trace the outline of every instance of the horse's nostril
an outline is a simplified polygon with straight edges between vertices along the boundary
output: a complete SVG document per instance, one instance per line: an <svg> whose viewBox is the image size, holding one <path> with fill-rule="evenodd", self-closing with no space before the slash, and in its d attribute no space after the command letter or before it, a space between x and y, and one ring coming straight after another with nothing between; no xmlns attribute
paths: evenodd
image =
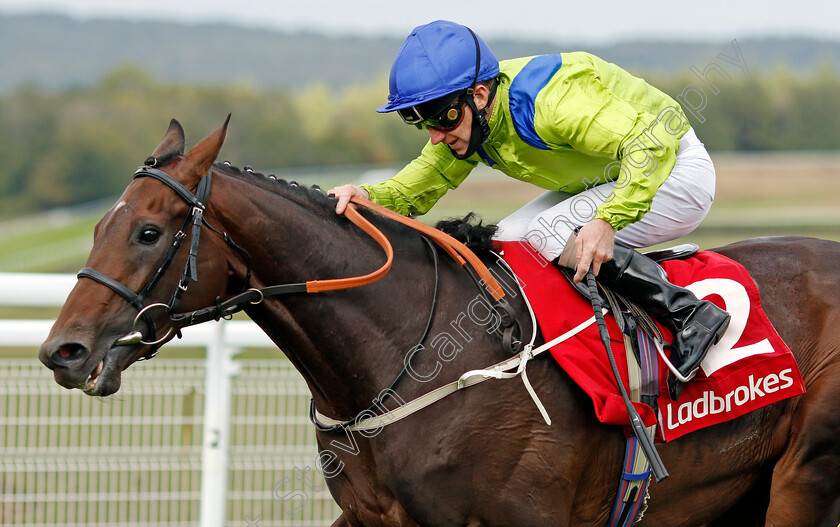
<svg viewBox="0 0 840 527"><path fill-rule="evenodd" d="M70 362L82 358L86 358L87 353L85 347L76 343L68 343L59 347L56 352L62 362Z"/></svg>

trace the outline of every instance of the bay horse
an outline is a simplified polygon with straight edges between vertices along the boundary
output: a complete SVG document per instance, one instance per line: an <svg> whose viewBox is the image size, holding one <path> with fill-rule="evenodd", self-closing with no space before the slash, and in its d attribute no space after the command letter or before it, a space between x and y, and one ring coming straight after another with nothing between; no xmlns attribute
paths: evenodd
<svg viewBox="0 0 840 527"><path fill-rule="evenodd" d="M104 397L119 390L121 372L137 360L151 356L170 333L171 294L190 276L177 312L211 307L250 288L363 275L383 264L382 248L334 209L335 201L322 193L215 163L225 137L228 122L186 152L183 128L174 120L147 164L181 184L180 190L156 177L136 177L97 225L87 270L71 292L38 356L61 386ZM547 425L520 383L494 379L457 393L375 432L357 433L339 428L318 430L317 437L321 463L330 492L343 512L333 527L360 526L603 526L609 518L623 459L624 432L596 421L590 401L553 360L544 356L531 361L527 374L555 423ZM652 484L642 526L714 526L835 527L840 521L840 243L808 238L788 237L746 240L718 250L747 267L759 287L765 311L798 360L807 393L657 446L671 477ZM282 350L306 380L318 413L347 421L382 400L382 393L406 366L409 354L414 375L403 378L392 397L409 401L468 372L508 358L495 333L463 316L479 288L450 258L431 259L429 246L418 233L367 211L363 215L382 230L395 248L390 273L367 286L312 294L301 293L260 298L244 310ZM200 250L173 250L170 241L190 232L190 224L208 226L202 232ZM508 299L516 311L525 313L522 294ZM428 335L451 337L436 349ZM534 329L524 316L523 334ZM160 266L170 252L172 265ZM212 175L212 186L201 184Z"/></svg>

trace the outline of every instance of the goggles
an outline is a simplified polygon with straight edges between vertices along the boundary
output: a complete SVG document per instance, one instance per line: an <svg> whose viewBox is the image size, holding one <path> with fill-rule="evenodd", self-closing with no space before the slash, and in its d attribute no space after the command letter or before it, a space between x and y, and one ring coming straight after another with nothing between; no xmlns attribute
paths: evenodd
<svg viewBox="0 0 840 527"><path fill-rule="evenodd" d="M463 117L464 109L463 90L453 100L451 95L414 106L398 110L397 111L405 123L414 125L419 129L426 129L433 128L443 131L451 131L459 125Z"/></svg>

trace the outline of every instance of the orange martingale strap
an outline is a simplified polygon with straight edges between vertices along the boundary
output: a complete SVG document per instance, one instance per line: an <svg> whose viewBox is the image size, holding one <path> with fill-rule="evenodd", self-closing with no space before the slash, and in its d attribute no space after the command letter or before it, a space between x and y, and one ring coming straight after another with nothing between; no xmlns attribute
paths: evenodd
<svg viewBox="0 0 840 527"><path fill-rule="evenodd" d="M362 198L354 196L350 202L363 206L391 219L406 225L430 237L443 248L463 267L466 259L479 275L484 285L495 300L501 300L505 295L504 291L496 280L490 273L484 263L465 245L449 235L439 230ZM347 207L346 212L353 208ZM352 216L347 217L352 220Z"/></svg>

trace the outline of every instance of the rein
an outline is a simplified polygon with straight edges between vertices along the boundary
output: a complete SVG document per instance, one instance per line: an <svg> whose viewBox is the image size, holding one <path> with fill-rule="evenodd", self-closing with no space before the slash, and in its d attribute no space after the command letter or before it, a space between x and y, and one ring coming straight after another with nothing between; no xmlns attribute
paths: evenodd
<svg viewBox="0 0 840 527"><path fill-rule="evenodd" d="M170 315L170 324L177 329L209 321L228 317L240 311L250 304L259 304L265 297L296 293L315 293L359 287L369 284L383 277L390 269L393 259L393 249L387 237L352 207L347 207L344 213L347 218L373 238L385 251L388 260L377 270L364 276L336 279L319 280L271 286L259 289L252 288L215 305L189 312ZM461 267L465 267L474 279L485 287L487 292L498 302L504 298L504 291L483 263L463 244L447 234L359 197L353 197L351 202L379 213L384 216L409 226L432 239L448 253ZM512 318L513 314L506 301L500 305L502 319Z"/></svg>
<svg viewBox="0 0 840 527"><path fill-rule="evenodd" d="M362 276L335 279L315 280L304 282L269 286L261 289L251 288L243 292L215 305L189 312L174 314L170 315L170 325L178 330L182 328L213 320L217 321L223 318L228 318L251 304L259 304L267 297L298 293L316 293L360 287L376 281L383 277L390 269L394 257L393 249L388 239L372 224L353 208L348 207L345 213L348 219L373 238L386 253L386 262L377 270Z"/></svg>
<svg viewBox="0 0 840 527"><path fill-rule="evenodd" d="M351 198L351 202L361 205L386 217L408 226L430 237L440 246L463 268L467 262L471 265L465 269L473 275L478 274L476 281L483 285L494 300L499 301L506 296L502 288L478 257L462 243L451 236L436 229L360 197L355 196Z"/></svg>

